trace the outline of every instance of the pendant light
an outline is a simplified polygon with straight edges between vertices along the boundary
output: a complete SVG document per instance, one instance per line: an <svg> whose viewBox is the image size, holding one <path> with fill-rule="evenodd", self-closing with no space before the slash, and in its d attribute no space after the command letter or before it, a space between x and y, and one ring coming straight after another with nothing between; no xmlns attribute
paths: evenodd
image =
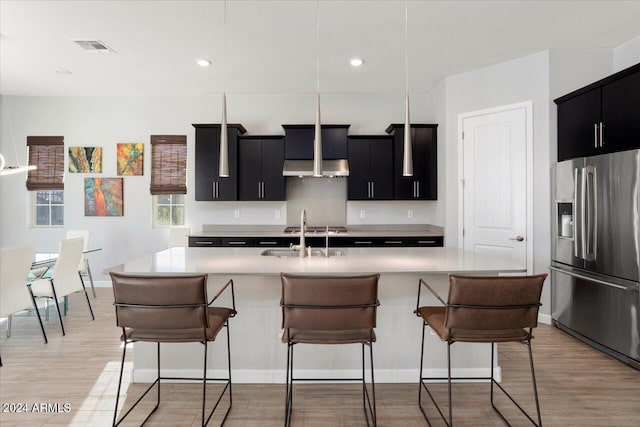
<svg viewBox="0 0 640 427"><path fill-rule="evenodd" d="M7 166L5 158L0 152L0 176L9 175L28 171L37 169L36 165L29 165ZM15 144L14 136L8 109L5 102L1 103L5 108L5 112L9 131L15 157L17 163L19 163L18 153Z"/></svg>
<svg viewBox="0 0 640 427"><path fill-rule="evenodd" d="M226 46L226 20L227 16L226 0L224 2L224 15L223 38L223 51L222 72L223 88L222 111L220 134L219 157L218 173L219 177L229 177L229 166L228 143L227 116L226 107L226 81L224 73L225 72Z"/></svg>
<svg viewBox="0 0 640 427"><path fill-rule="evenodd" d="M403 176L413 176L413 168L412 149L409 107L408 71L408 14L407 3L405 0L405 117L404 130L403 153L403 161L402 166Z"/></svg>
<svg viewBox="0 0 640 427"><path fill-rule="evenodd" d="M321 120L320 109L319 80L319 71L320 67L319 60L319 38L320 28L319 5L319 0L316 1L316 16L317 20L316 31L316 89L317 93L316 114L313 149L314 154L313 161L313 177L323 177L322 151Z"/></svg>

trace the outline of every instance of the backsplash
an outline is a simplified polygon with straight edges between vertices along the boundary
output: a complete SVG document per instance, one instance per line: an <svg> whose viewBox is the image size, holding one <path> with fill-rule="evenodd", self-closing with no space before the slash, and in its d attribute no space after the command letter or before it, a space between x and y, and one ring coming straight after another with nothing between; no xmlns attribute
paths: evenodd
<svg viewBox="0 0 640 427"><path fill-rule="evenodd" d="M306 209L307 224L315 226L329 225L342 226L347 224L347 178L305 178L289 177L286 182L287 188L287 225L300 225L300 214L302 209Z"/></svg>
<svg viewBox="0 0 640 427"><path fill-rule="evenodd" d="M431 224L440 225L436 216L437 201L347 201L347 178L306 178L290 177L286 180L287 190L287 202L197 202L198 210L193 215L190 226L195 230L199 230L207 224L228 225L299 225L301 209L306 210L308 224L313 226L332 225L340 226L378 224Z"/></svg>

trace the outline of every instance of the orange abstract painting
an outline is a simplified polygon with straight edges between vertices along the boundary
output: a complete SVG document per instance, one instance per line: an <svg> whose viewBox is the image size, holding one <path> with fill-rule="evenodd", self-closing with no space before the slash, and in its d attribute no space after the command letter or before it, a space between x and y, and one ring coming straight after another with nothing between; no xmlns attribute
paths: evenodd
<svg viewBox="0 0 640 427"><path fill-rule="evenodd" d="M123 178L84 178L85 216L123 216Z"/></svg>
<svg viewBox="0 0 640 427"><path fill-rule="evenodd" d="M144 155L144 143L117 143L117 175L124 176L143 175Z"/></svg>

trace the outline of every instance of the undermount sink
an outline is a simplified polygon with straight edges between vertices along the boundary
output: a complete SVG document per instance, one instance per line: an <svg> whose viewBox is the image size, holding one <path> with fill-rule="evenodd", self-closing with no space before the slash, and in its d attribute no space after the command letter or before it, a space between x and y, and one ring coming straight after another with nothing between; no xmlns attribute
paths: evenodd
<svg viewBox="0 0 640 427"><path fill-rule="evenodd" d="M289 257L300 257L299 251L294 250L290 249L270 249L262 251L261 256ZM329 249L328 252L329 257L340 256L346 255L345 251L338 249ZM324 249L311 249L310 256L315 257L325 257Z"/></svg>

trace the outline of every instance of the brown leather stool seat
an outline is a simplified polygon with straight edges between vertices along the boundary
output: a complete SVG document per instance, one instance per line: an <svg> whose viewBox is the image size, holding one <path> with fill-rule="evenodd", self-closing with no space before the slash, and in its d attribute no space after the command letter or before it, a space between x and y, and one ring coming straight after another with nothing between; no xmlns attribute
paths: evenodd
<svg viewBox="0 0 640 427"><path fill-rule="evenodd" d="M542 289L546 274L532 276L481 276L475 277L469 276L449 275L449 294L447 303L422 279L418 284L418 295L415 312L423 321L423 328L421 350L420 383L418 400L421 411L427 423L431 424L422 405L422 389L426 391L446 425L453 426L451 388L451 379L474 380L482 379L490 381L490 402L492 407L507 425L511 425L494 404L493 395L494 384L504 392L533 425L541 427L541 417L531 347L532 329L536 327ZM537 423L509 394L494 378L494 345L501 342L518 342L526 344L528 348L537 415ZM486 378L451 378L451 345L456 342L483 343L491 343L491 375ZM423 364L425 332L427 326L431 328L441 340L447 342L448 376L443 378L423 377ZM427 386L427 381L448 380L448 420L444 415ZM444 305L440 306L420 306L420 296L423 285Z"/></svg>
<svg viewBox="0 0 640 427"><path fill-rule="evenodd" d="M293 401L293 381L313 381L328 380L324 378L294 378L293 363L294 346L298 344L362 344L362 377L353 379L335 379L335 381L361 381L363 388L363 406L367 425L377 425L375 401L375 390L372 343L376 340L375 332L377 307L379 303L377 298L379 275L351 276L308 276L281 274L282 288L282 324L283 330L282 341L288 345L287 362L285 416L285 426L289 426L291 422ZM371 386L372 392L370 397L365 378L365 346L369 346Z"/></svg>
<svg viewBox="0 0 640 427"><path fill-rule="evenodd" d="M125 342L113 420L113 426L120 424L131 412L153 387L157 386L156 404L144 421L143 425L160 405L160 388L162 379L202 381L202 402L201 425L207 425L227 389L229 396L229 406L220 424L225 422L232 405L229 329L228 324L230 318L236 316L233 281L227 282L209 302L207 296L207 274L132 275L128 274L111 273L116 311L117 325L122 328L121 340ZM157 378L119 420L117 419L119 399L127 344L140 341L157 343ZM160 343L187 343L198 342L204 344L204 371L203 378L191 378L161 377L160 372ZM228 378L207 378L207 343L215 340L224 327L227 331ZM224 386L213 408L205 419L206 384L213 381L222 382ZM227 288L231 289L232 308L210 306Z"/></svg>

